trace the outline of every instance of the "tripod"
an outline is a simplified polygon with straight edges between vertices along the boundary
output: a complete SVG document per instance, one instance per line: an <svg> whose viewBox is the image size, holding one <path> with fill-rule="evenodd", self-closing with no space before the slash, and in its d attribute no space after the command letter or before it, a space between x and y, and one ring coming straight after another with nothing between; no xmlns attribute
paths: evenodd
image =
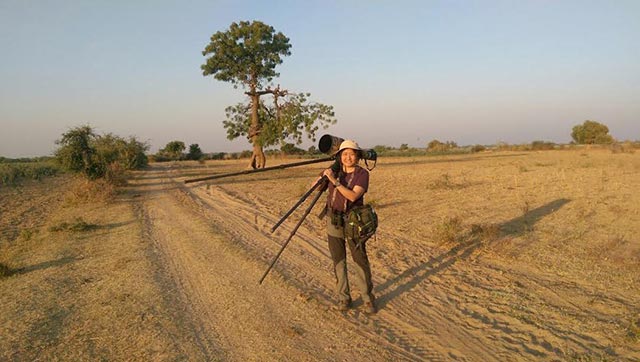
<svg viewBox="0 0 640 362"><path fill-rule="evenodd" d="M289 236L263 275L259 282L261 284L276 262L284 250L299 228L306 217L311 211L325 190L328 179L324 174L300 199L271 229L272 234L295 209L305 201L314 190L320 188L320 190L305 211L302 217L293 229Z"/></svg>

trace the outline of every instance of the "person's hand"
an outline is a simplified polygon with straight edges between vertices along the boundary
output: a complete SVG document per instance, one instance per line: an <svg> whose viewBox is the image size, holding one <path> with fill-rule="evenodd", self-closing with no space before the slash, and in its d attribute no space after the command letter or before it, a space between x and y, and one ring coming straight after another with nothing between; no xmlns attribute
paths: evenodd
<svg viewBox="0 0 640 362"><path fill-rule="evenodd" d="M332 168L329 168L325 170L324 169L323 176L326 176L331 183L333 184L337 181L335 177L334 176L333 171L330 169Z"/></svg>

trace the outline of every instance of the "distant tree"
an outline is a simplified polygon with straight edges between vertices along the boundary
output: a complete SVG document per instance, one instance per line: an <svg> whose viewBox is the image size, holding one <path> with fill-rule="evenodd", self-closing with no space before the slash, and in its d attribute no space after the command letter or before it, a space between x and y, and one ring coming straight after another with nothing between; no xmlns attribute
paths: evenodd
<svg viewBox="0 0 640 362"><path fill-rule="evenodd" d="M408 144L401 144L400 149L399 147L400 151L405 151L409 149L409 148Z"/></svg>
<svg viewBox="0 0 640 362"><path fill-rule="evenodd" d="M254 168L264 168L266 163L263 147L279 144L284 146L286 138L292 138L297 144L301 144L301 136L304 131L308 137L315 140L315 133L318 129L317 121L325 128L330 124L335 123L333 107L308 101L309 93L290 93L286 90L281 90L279 86L274 89L268 86L264 90L265 83L269 83L280 74L275 71L276 66L282 63L282 57L290 55L291 46L287 37L280 32L276 33L274 28L259 21L244 21L237 23L233 22L227 31L214 33L202 54L209 57L201 67L204 76L213 75L215 79L233 83L234 87L241 86L249 98L248 104L242 103L225 108L227 119L222 123L227 131L227 138L231 140L241 136L246 136L254 146L249 165ZM262 102L260 97L270 93L273 98L272 106Z"/></svg>
<svg viewBox="0 0 640 362"><path fill-rule="evenodd" d="M581 125L577 125L573 127L571 135L574 141L579 144L609 144L614 141L613 137L609 134L609 130L607 126L596 121L587 120Z"/></svg>
<svg viewBox="0 0 640 362"><path fill-rule="evenodd" d="M189 160L199 160L203 157L203 153L200 148L198 144L191 144L189 147L189 151L187 154L186 158Z"/></svg>
<svg viewBox="0 0 640 362"><path fill-rule="evenodd" d="M174 160L178 160L182 158L182 153L185 149L186 148L184 142L180 141L171 141L162 149L160 151L161 154L165 156Z"/></svg>

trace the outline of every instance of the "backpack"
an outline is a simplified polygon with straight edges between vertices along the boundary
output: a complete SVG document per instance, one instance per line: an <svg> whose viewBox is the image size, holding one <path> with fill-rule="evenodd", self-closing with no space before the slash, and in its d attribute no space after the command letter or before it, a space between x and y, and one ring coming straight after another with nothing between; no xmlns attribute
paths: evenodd
<svg viewBox="0 0 640 362"><path fill-rule="evenodd" d="M350 240L353 240L358 247L372 236L375 234L378 224L378 217L371 205L367 204L367 205L353 207L348 213L345 221L344 228L345 237Z"/></svg>

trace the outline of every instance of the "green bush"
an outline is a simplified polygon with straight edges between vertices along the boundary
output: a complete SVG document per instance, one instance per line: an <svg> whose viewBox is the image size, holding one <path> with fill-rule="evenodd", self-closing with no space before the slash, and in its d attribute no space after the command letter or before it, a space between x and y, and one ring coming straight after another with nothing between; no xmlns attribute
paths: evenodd
<svg viewBox="0 0 640 362"><path fill-rule="evenodd" d="M61 146L55 151L56 159L63 168L70 171L84 174L88 179L111 178L117 170L126 170L141 169L149 163L145 153L148 149L148 145L139 141L134 137L127 139L111 134L97 135L89 125L74 128L63 134L61 139L55 142Z"/></svg>

